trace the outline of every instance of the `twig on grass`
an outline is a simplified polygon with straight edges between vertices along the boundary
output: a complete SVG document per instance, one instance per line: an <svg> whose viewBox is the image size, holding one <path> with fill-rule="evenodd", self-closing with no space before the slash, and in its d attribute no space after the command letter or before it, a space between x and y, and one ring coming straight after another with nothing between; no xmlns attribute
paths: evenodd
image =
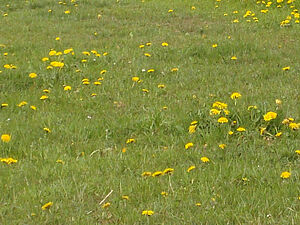
<svg viewBox="0 0 300 225"><path fill-rule="evenodd" d="M99 204L100 205L104 202L105 202L106 199L112 194L113 190L111 190Z"/></svg>

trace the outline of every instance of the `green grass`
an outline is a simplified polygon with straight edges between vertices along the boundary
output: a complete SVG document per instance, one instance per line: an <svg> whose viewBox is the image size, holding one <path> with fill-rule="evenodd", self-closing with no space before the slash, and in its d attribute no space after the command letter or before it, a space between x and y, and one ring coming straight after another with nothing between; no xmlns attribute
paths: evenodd
<svg viewBox="0 0 300 225"><path fill-rule="evenodd" d="M300 139L299 130L293 130L281 122L286 118L293 117L296 123L300 123L300 80L299 76L300 64L300 28L291 12L300 8L300 1L289 4L285 0L278 9L275 1L270 7L251 1L178 1L132 0L106 1L102 0L94 1L83 0L76 2L65 1L65 5L53 0L20 0L14 1L2 0L0 7L0 45L0 70L0 104L7 103L8 107L0 108L0 134L11 134L11 139L9 143L0 142L0 158L11 157L19 161L13 164L0 163L0 224L300 224L300 165L300 155L294 152L300 149ZM220 125L217 121L220 115L209 115L215 101L227 102L229 112L228 123ZM174 173L156 177L141 177L142 172L162 171L167 168L174 168ZM70 48L74 49L74 55L48 56L51 49L62 52ZM63 68L46 69L51 61L65 62ZM277 118L267 122L262 117L269 111L277 112ZM198 121L196 132L192 134L188 132L190 124L194 120ZM85 56L81 52L95 50L102 56ZM254 23L253 16L243 17L247 10L254 12L259 21ZM234 101L229 96L234 92L242 93L242 97ZM289 15L293 16L288 26L279 25ZM153 216L142 216L143 210L154 210ZM280 177L283 171L291 172L290 178L284 179ZM92 83L100 77L105 78L98 87ZM41 207L48 202L53 202L52 206L44 211ZM17 69L4 69L5 64L17 65ZM82 85L83 78L90 79L90 85ZM205 164L199 159L205 156L211 161ZM131 80L136 75L143 81L138 83ZM256 105L258 110L247 110L249 105ZM235 131L239 126L247 128L245 132ZM126 144L128 138L134 138L136 143ZM193 147L186 150L185 144L193 142ZM98 205L112 189L113 191L103 203ZM16 106L23 101L29 102L24 107ZM72 90L64 91L64 85L72 86ZM34 72L39 76L32 79L28 75ZM268 128L264 134L260 135L261 127ZM188 173L187 169L193 164L196 168ZM39 100L42 95L50 96L47 100ZM218 144L226 144L226 149L219 149ZM261 13L260 9L269 9L268 14ZM138 47L150 41L152 46ZM282 132L282 137L274 137L277 132ZM130 200L123 200L122 195L128 195ZM50 61L42 62L43 57L49 57ZM110 207L102 208L104 203L110 203ZM168 47L161 47L163 42L169 43ZM45 126L50 129L51 133L44 132ZM143 93L142 88L148 89L150 93ZM178 68L178 72L171 72L171 68ZM154 73L147 73L147 69L154 69ZM159 83L166 86L162 89L158 88ZM279 99L283 102L277 105L275 99ZM43 93L43 89L49 89L50 93ZM234 135L227 135L230 130L234 131ZM160 195L164 190L169 196ZM152 57L146 57L143 53L149 53ZM56 163L59 158L64 164ZM288 65L290 70L282 71ZM31 110L33 104L38 110ZM235 55L238 60L230 60ZM211 48L217 42L217 48ZM233 23L236 18L240 23ZM108 71L101 75L102 70Z"/></svg>

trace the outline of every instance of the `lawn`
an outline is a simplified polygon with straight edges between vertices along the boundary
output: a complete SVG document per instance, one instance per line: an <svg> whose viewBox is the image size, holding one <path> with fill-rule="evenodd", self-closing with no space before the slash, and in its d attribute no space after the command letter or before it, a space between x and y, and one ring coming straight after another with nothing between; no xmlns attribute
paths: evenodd
<svg viewBox="0 0 300 225"><path fill-rule="evenodd" d="M41 0L1 0L0 8L0 225L17 224L102 224L258 224L300 224L300 25L299 20L300 0L257 1L203 0L71 0L65 1Z"/></svg>

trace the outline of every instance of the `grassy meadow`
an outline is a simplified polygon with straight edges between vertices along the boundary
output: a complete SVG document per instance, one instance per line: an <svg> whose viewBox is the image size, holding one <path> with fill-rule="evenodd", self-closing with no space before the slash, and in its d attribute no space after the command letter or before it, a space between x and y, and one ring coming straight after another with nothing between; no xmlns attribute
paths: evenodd
<svg viewBox="0 0 300 225"><path fill-rule="evenodd" d="M127 224L252 224L300 224L300 25L299 20L300 0L259 1L249 0L202 0L67 0L63 1L43 0L0 0L0 225L69 224Z"/></svg>

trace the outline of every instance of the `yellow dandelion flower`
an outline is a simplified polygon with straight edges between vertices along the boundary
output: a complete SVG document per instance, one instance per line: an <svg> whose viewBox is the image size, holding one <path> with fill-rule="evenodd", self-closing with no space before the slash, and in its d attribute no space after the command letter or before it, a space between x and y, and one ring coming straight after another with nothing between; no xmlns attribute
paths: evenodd
<svg viewBox="0 0 300 225"><path fill-rule="evenodd" d="M95 80L94 85L101 85L102 83L98 81L96 81Z"/></svg>
<svg viewBox="0 0 300 225"><path fill-rule="evenodd" d="M21 102L17 105L18 107L22 107L28 104L26 101L23 101Z"/></svg>
<svg viewBox="0 0 300 225"><path fill-rule="evenodd" d="M132 81L135 82L137 82L141 79L138 77L132 77Z"/></svg>
<svg viewBox="0 0 300 225"><path fill-rule="evenodd" d="M287 171L283 172L282 172L280 177L284 179L286 179L290 177L291 175L291 173Z"/></svg>
<svg viewBox="0 0 300 225"><path fill-rule="evenodd" d="M154 211L150 210L144 210L143 212L142 210L142 215L152 216L154 213Z"/></svg>
<svg viewBox="0 0 300 225"><path fill-rule="evenodd" d="M45 128L42 129L47 133L51 133L51 130L50 129L45 127Z"/></svg>
<svg viewBox="0 0 300 225"><path fill-rule="evenodd" d="M163 175L166 174L171 174L175 171L174 170L173 168L167 168L163 171Z"/></svg>
<svg viewBox="0 0 300 225"><path fill-rule="evenodd" d="M70 86L65 86L64 89L65 91L69 91L73 88Z"/></svg>
<svg viewBox="0 0 300 225"><path fill-rule="evenodd" d="M149 90L147 89L142 89L143 92L148 93L149 93Z"/></svg>
<svg viewBox="0 0 300 225"><path fill-rule="evenodd" d="M282 70L285 71L286 71L290 70L290 66L286 66L288 67L283 67Z"/></svg>
<svg viewBox="0 0 300 225"><path fill-rule="evenodd" d="M143 172L142 175L143 177L147 177L152 175L152 173L147 171L145 172Z"/></svg>
<svg viewBox="0 0 300 225"><path fill-rule="evenodd" d="M219 45L215 43L216 44L212 44L212 47L215 48Z"/></svg>
<svg viewBox="0 0 300 225"><path fill-rule="evenodd" d="M18 160L11 158L0 158L0 162L6 163L8 165L13 164L18 162Z"/></svg>
<svg viewBox="0 0 300 225"><path fill-rule="evenodd" d="M31 78L36 78L37 76L37 74L35 73L30 73L29 76Z"/></svg>
<svg viewBox="0 0 300 225"><path fill-rule="evenodd" d="M63 12L66 14L70 14L71 13L70 10L67 10Z"/></svg>
<svg viewBox="0 0 300 225"><path fill-rule="evenodd" d="M31 105L30 108L35 111L37 110L37 107L33 105Z"/></svg>
<svg viewBox="0 0 300 225"><path fill-rule="evenodd" d="M61 68L64 67L64 63L62 62L54 61L50 63L50 66L55 67Z"/></svg>
<svg viewBox="0 0 300 225"><path fill-rule="evenodd" d="M148 73L152 73L156 70L152 69L148 69L147 71Z"/></svg>
<svg viewBox="0 0 300 225"><path fill-rule="evenodd" d="M232 60L237 60L237 57L236 56L232 56L231 59Z"/></svg>
<svg viewBox="0 0 300 225"><path fill-rule="evenodd" d="M9 134L2 134L1 137L2 142L8 143L8 141L9 143L11 139L11 135Z"/></svg>
<svg viewBox="0 0 300 225"><path fill-rule="evenodd" d="M164 191L163 192L162 190L161 195L165 197L168 196L168 193Z"/></svg>
<svg viewBox="0 0 300 225"><path fill-rule="evenodd" d="M229 131L228 133L229 135L233 135L235 133L233 131Z"/></svg>
<svg viewBox="0 0 300 225"><path fill-rule="evenodd" d="M187 172L189 172L195 169L196 167L194 165L190 166L187 170Z"/></svg>
<svg viewBox="0 0 300 225"><path fill-rule="evenodd" d="M216 109L211 109L210 111L210 115L218 115L222 112L220 110Z"/></svg>
<svg viewBox="0 0 300 225"><path fill-rule="evenodd" d="M279 132L275 134L275 137L281 137L283 133L281 132Z"/></svg>
<svg viewBox="0 0 300 225"><path fill-rule="evenodd" d="M162 89L166 87L165 86L164 84L158 84L158 86L157 87Z"/></svg>
<svg viewBox="0 0 300 225"><path fill-rule="evenodd" d="M290 123L289 126L290 129L294 130L298 130L300 127L300 123Z"/></svg>
<svg viewBox="0 0 300 225"><path fill-rule="evenodd" d="M2 103L1 105L1 109L2 108L8 107L8 104L6 103Z"/></svg>
<svg viewBox="0 0 300 225"><path fill-rule="evenodd" d="M227 145L225 144L219 144L219 148L224 149L225 149Z"/></svg>
<svg viewBox="0 0 300 225"><path fill-rule="evenodd" d="M243 132L247 130L243 127L238 127L237 130L239 132Z"/></svg>
<svg viewBox="0 0 300 225"><path fill-rule="evenodd" d="M41 207L43 209L41 210L46 210L50 208L53 204L53 202L49 202L45 204Z"/></svg>
<svg viewBox="0 0 300 225"><path fill-rule="evenodd" d="M155 177L163 175L163 172L162 171L157 171L155 172L150 176Z"/></svg>
<svg viewBox="0 0 300 225"><path fill-rule="evenodd" d="M299 155L300 155L300 150L296 150L295 153Z"/></svg>
<svg viewBox="0 0 300 225"><path fill-rule="evenodd" d="M195 203L196 206L200 207L201 205L201 203Z"/></svg>
<svg viewBox="0 0 300 225"><path fill-rule="evenodd" d="M126 144L135 143L137 141L135 139L131 138L126 140Z"/></svg>
<svg viewBox="0 0 300 225"><path fill-rule="evenodd" d="M129 196L125 195L124 194L121 198L124 200L129 200Z"/></svg>
<svg viewBox="0 0 300 225"><path fill-rule="evenodd" d="M190 125L189 128L189 132L190 134L195 133L197 125Z"/></svg>
<svg viewBox="0 0 300 225"><path fill-rule="evenodd" d="M265 121L269 121L276 118L277 117L277 113L273 112L267 112L263 117Z"/></svg>
<svg viewBox="0 0 300 225"><path fill-rule="evenodd" d="M180 69L177 68L173 68L172 67L171 72L176 72Z"/></svg>
<svg viewBox="0 0 300 225"><path fill-rule="evenodd" d="M216 101L218 102L214 102L212 106L214 108L222 109L226 109L227 108L227 104L222 102Z"/></svg>
<svg viewBox="0 0 300 225"><path fill-rule="evenodd" d="M224 117L221 117L218 119L218 123L224 124L222 123L228 123L228 119Z"/></svg>
<svg viewBox="0 0 300 225"><path fill-rule="evenodd" d="M49 98L47 95L42 95L40 98L40 100L45 100Z"/></svg>
<svg viewBox="0 0 300 225"><path fill-rule="evenodd" d="M108 71L106 70L101 70L100 73L102 75L106 73Z"/></svg>
<svg viewBox="0 0 300 225"><path fill-rule="evenodd" d="M103 204L102 207L102 208L106 208L110 206L112 204L108 202L108 203Z"/></svg>
<svg viewBox="0 0 300 225"><path fill-rule="evenodd" d="M190 143L185 144L185 149L188 149L194 146L194 144L190 142Z"/></svg>
<svg viewBox="0 0 300 225"><path fill-rule="evenodd" d="M231 94L230 98L233 99L237 99L241 97L243 95L239 94L241 93L235 92Z"/></svg>
<svg viewBox="0 0 300 225"><path fill-rule="evenodd" d="M55 163L65 164L65 162L63 160L59 159L55 161L57 162Z"/></svg>
<svg viewBox="0 0 300 225"><path fill-rule="evenodd" d="M151 57L151 54L147 53L145 53L143 54L147 57Z"/></svg>
<svg viewBox="0 0 300 225"><path fill-rule="evenodd" d="M49 61L49 58L47 57L43 57L45 58L42 58L43 63L44 62Z"/></svg>
<svg viewBox="0 0 300 225"><path fill-rule="evenodd" d="M201 159L200 160L204 163L210 162L209 158L205 157L201 157Z"/></svg>
<svg viewBox="0 0 300 225"><path fill-rule="evenodd" d="M169 44L167 42L163 42L162 45L163 47L167 47Z"/></svg>

